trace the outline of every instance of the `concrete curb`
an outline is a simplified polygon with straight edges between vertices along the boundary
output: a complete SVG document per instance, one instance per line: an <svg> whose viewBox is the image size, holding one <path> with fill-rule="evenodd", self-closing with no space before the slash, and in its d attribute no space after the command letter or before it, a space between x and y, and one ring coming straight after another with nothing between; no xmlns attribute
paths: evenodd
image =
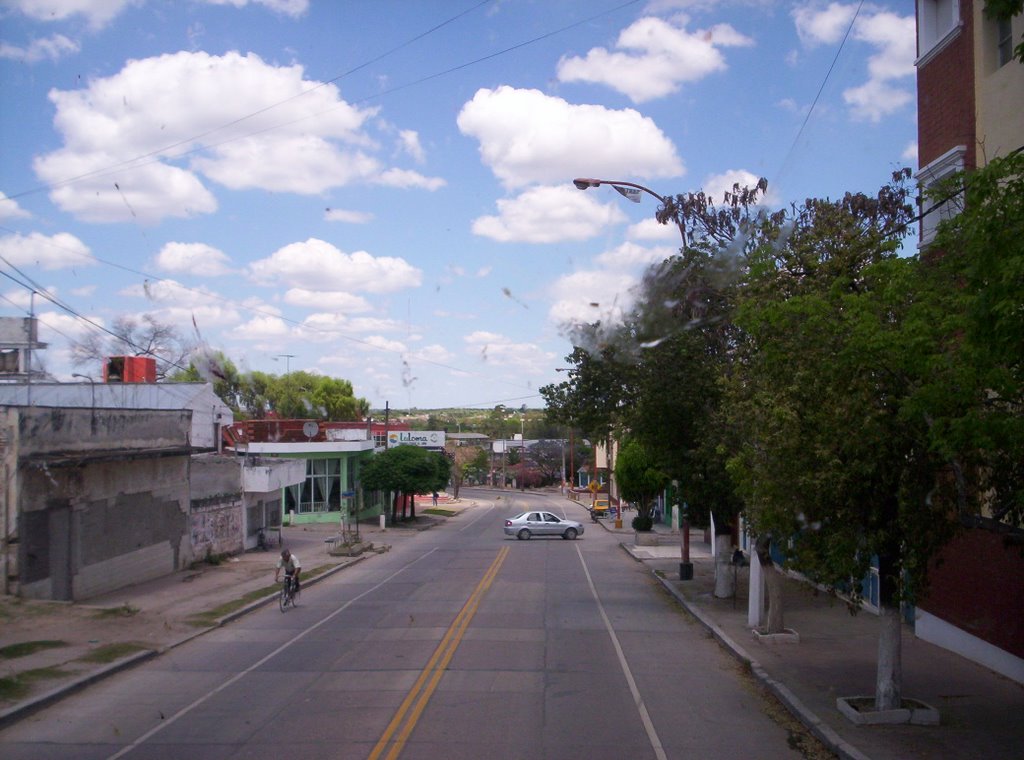
<svg viewBox="0 0 1024 760"><path fill-rule="evenodd" d="M48 691L4 711L0 712L0 730L15 723L34 713L113 675L146 662L273 602L277 597L277 590L263 598L250 603L218 619L211 625L182 636L168 644L158 648L137 653L86 674L52 690ZM366 558L365 553L305 581L304 587L315 584Z"/></svg>

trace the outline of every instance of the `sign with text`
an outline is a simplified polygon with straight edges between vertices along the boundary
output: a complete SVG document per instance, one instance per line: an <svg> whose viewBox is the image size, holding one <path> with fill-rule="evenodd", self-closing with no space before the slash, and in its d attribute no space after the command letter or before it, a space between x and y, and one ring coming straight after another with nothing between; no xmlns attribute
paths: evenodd
<svg viewBox="0 0 1024 760"><path fill-rule="evenodd" d="M445 444L445 431L388 431L388 448L403 445L412 445L427 448L443 448Z"/></svg>

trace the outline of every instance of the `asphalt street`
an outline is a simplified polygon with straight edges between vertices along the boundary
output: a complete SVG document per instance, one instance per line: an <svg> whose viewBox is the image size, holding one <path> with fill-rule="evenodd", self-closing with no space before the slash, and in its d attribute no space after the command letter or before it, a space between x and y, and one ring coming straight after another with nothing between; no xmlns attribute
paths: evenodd
<svg viewBox="0 0 1024 760"><path fill-rule="evenodd" d="M457 517L305 588L298 607L285 613L268 605L40 710L0 731L0 753L8 760L27 758L344 758L664 758L719 757L799 758L801 743L814 757L814 742L762 686L668 595L655 577L618 546L618 536L588 522L580 540L506 538L501 520L529 506L585 519L584 509L553 494L486 493Z"/></svg>

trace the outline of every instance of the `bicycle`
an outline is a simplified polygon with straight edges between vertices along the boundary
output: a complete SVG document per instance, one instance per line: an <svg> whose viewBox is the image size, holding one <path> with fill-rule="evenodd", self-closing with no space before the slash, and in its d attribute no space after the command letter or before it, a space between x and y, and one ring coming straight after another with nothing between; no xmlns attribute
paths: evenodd
<svg viewBox="0 0 1024 760"><path fill-rule="evenodd" d="M284 579L279 597L279 604L282 614L289 605L293 607L297 606L297 602L300 594L300 588L296 588L293 576L290 574L286 574Z"/></svg>

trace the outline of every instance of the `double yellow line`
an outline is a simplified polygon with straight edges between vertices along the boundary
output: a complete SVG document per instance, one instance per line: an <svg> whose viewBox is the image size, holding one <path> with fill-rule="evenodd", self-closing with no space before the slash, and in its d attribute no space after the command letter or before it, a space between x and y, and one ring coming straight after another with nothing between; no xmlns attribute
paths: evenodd
<svg viewBox="0 0 1024 760"><path fill-rule="evenodd" d="M484 595L494 580L509 551L508 547L503 547L451 625L440 643L370 754L368 760L378 760L389 746L385 760L393 760L398 757L408 738L421 716L478 608Z"/></svg>

